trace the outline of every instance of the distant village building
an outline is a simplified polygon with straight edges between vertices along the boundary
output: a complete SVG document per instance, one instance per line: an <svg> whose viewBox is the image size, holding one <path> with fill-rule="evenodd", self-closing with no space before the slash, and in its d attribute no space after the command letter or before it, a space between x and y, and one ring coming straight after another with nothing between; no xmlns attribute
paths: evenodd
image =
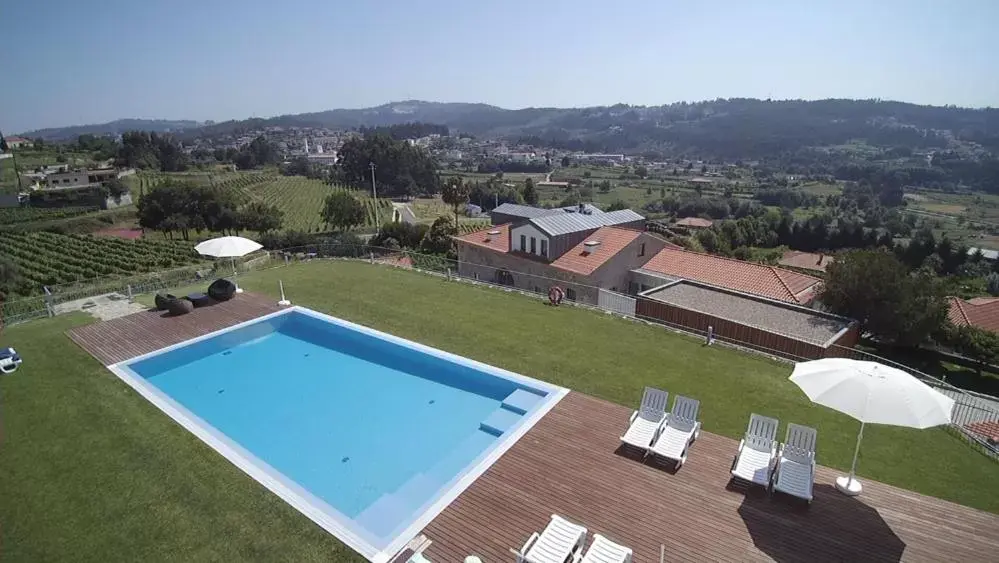
<svg viewBox="0 0 999 563"><path fill-rule="evenodd" d="M713 224L712 220L695 217L685 217L678 220L675 224L676 226L694 230L710 228Z"/></svg>
<svg viewBox="0 0 999 563"><path fill-rule="evenodd" d="M8 136L3 138L9 149L15 149L25 147L33 142L29 139L17 136Z"/></svg>
<svg viewBox="0 0 999 563"><path fill-rule="evenodd" d="M782 257L778 264L782 265L802 269L821 272L825 272L828 265L834 261L834 257L820 253L811 253L799 251L788 251Z"/></svg>

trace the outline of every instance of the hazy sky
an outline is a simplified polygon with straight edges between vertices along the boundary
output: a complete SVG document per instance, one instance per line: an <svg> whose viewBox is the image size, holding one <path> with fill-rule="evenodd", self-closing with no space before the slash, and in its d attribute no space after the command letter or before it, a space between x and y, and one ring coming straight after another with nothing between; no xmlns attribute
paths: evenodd
<svg viewBox="0 0 999 563"><path fill-rule="evenodd" d="M838 97L895 99L920 103L999 107L999 0L958 0L632 1L460 0L4 0L0 9L2 85L0 89L0 129L9 133L42 127L101 122L127 117L214 120L369 106L406 99L483 102L505 107L606 105L620 102L651 105L725 97L821 98Z"/></svg>

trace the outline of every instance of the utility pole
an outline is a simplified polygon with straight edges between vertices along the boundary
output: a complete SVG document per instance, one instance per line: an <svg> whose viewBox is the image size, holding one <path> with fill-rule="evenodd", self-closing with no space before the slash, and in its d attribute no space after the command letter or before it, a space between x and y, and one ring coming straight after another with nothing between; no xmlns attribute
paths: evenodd
<svg viewBox="0 0 999 563"><path fill-rule="evenodd" d="M377 195L375 175L376 164L373 162L369 162L369 167L371 171L371 177L373 198L375 199L374 205L376 225L376 228L381 229L377 199Z"/></svg>

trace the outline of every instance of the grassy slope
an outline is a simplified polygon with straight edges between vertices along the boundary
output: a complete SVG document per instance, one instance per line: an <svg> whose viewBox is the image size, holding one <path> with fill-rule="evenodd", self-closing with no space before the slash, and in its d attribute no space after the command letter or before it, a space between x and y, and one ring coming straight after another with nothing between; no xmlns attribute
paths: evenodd
<svg viewBox="0 0 999 563"><path fill-rule="evenodd" d="M345 560L354 557L333 539L169 420L68 340L62 332L89 319L81 315L39 321L11 328L0 335L0 346L16 345L27 360L16 376L0 377L3 417L0 472L0 543L8 560L96 560L148 558L170 560ZM292 302L627 405L635 405L645 384L700 398L705 429L734 437L741 435L750 411L819 427L819 463L845 469L851 458L857 426L851 419L811 404L786 379L790 366L724 348L705 349L697 339L571 307L555 309L519 295L445 281L415 273L354 262L316 262L243 276L239 282L249 290L277 294L277 279L283 280ZM999 513L998 466L941 429L921 431L872 426L867 429L859 467L860 475Z"/></svg>

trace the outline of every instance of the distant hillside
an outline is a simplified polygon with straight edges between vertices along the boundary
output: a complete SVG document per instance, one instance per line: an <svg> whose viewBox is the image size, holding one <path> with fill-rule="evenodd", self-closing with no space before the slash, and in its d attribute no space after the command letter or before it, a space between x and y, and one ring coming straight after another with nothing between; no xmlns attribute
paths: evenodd
<svg viewBox="0 0 999 563"><path fill-rule="evenodd" d="M479 137L499 137L566 149L605 152L684 154L705 158L749 159L788 154L806 147L827 147L859 142L881 147L922 150L980 146L993 153L999 151L999 110L927 106L879 100L790 100L722 99L710 101L652 106L619 105L581 108L531 108L510 110L484 104L411 101L396 102L365 109L344 109L220 123L197 129L195 122L124 120L100 126L44 130L71 137L84 132L131 129L186 129L186 135L214 135L247 131L269 126L301 126L346 129L380 127L416 122L445 125Z"/></svg>
<svg viewBox="0 0 999 563"><path fill-rule="evenodd" d="M943 149L957 141L977 143L994 152L999 148L999 110L928 106L877 100L772 101L751 99L729 99L648 107L623 105L580 108L531 108L512 110L481 104L404 101L363 109L344 109L216 124L196 132L209 135L268 126L323 126L333 128L379 127L415 122L442 124L481 137L499 137L568 149L596 152L653 152L723 158L760 158L812 147L836 146L859 141L875 146L920 149Z"/></svg>
<svg viewBox="0 0 999 563"><path fill-rule="evenodd" d="M22 133L21 136L33 139L39 137L48 141L75 140L79 135L88 134L98 135L117 134L132 130L139 130L161 132L177 132L196 128L200 126L199 122L186 120L122 119L102 124L84 125L43 129Z"/></svg>

